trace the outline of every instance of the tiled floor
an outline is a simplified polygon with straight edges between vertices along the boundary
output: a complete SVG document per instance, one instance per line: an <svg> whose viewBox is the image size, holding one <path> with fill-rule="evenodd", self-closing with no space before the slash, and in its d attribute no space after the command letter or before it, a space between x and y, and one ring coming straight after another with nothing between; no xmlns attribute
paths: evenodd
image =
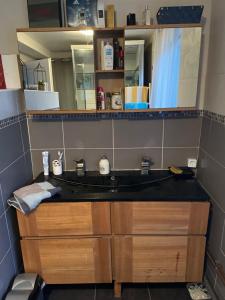
<svg viewBox="0 0 225 300"><path fill-rule="evenodd" d="M123 287L121 300L191 300L184 284L148 284L150 285L142 284L124 284ZM115 300L113 293L113 285L70 285L68 286L47 286L45 290L45 300Z"/></svg>

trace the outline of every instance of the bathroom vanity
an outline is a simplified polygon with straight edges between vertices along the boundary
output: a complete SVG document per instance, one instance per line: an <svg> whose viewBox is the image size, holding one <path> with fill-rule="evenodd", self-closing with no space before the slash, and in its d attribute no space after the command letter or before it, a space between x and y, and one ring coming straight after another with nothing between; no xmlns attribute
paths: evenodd
<svg viewBox="0 0 225 300"><path fill-rule="evenodd" d="M114 281L115 291L115 296L120 297L121 293L121 284L125 282L202 282L207 227L210 203L208 196L195 179L178 179L170 176L167 171L154 171L151 175L143 177L134 172L115 174L113 178L90 175L80 179L68 172L58 180L50 177L48 181L62 186L62 192L51 199L47 199L33 212L27 216L17 212L23 257L25 272L38 272L48 284L105 283ZM38 182L43 181L45 177L41 175L35 180ZM96 190L92 185L95 180L97 180ZM100 179L102 186L98 184ZM77 184L72 184L73 180ZM136 180L139 184L135 185Z"/></svg>

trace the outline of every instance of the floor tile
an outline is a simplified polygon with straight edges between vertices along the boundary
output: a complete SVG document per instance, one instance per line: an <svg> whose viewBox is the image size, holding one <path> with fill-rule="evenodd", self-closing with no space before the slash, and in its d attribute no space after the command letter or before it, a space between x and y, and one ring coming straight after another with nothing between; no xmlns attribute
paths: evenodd
<svg viewBox="0 0 225 300"><path fill-rule="evenodd" d="M148 289L148 288L147 284L131 284L129 285L123 285L122 294L122 299L127 300L150 300Z"/></svg>
<svg viewBox="0 0 225 300"><path fill-rule="evenodd" d="M150 300L147 285L145 284L123 284L122 287L122 295L121 300ZM96 288L96 300L112 300L119 299L114 297L114 292L113 285L97 285Z"/></svg>
<svg viewBox="0 0 225 300"><path fill-rule="evenodd" d="M95 296L95 285L59 285L55 286L51 285L48 285L45 290L45 295L44 299L47 300L94 300Z"/></svg>
<svg viewBox="0 0 225 300"><path fill-rule="evenodd" d="M149 284L149 285L151 300L191 300L191 299L185 285L183 284Z"/></svg>
<svg viewBox="0 0 225 300"><path fill-rule="evenodd" d="M191 300L191 299L187 290L185 284L123 284L122 287L122 295L119 299L124 300ZM119 298L114 298L113 284L96 284L96 291L94 285L47 285L45 289L45 300L115 300Z"/></svg>

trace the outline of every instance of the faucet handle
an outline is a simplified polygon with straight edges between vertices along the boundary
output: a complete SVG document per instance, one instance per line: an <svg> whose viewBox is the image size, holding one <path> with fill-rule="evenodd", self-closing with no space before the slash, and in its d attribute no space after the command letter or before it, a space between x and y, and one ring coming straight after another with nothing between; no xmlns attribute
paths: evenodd
<svg viewBox="0 0 225 300"><path fill-rule="evenodd" d="M77 176L84 176L85 174L86 168L85 164L85 160L83 159L81 159L77 161L75 160L74 160L76 164L76 168Z"/></svg>
<svg viewBox="0 0 225 300"><path fill-rule="evenodd" d="M151 164L151 160L145 157L143 157L141 163L141 174L144 175L148 175L150 168Z"/></svg>

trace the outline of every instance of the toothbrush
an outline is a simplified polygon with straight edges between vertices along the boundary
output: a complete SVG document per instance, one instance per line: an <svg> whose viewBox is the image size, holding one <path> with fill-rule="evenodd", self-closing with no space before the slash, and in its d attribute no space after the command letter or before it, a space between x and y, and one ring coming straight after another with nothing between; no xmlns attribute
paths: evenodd
<svg viewBox="0 0 225 300"><path fill-rule="evenodd" d="M62 160L63 152L58 151L59 158L58 159L60 162Z"/></svg>

